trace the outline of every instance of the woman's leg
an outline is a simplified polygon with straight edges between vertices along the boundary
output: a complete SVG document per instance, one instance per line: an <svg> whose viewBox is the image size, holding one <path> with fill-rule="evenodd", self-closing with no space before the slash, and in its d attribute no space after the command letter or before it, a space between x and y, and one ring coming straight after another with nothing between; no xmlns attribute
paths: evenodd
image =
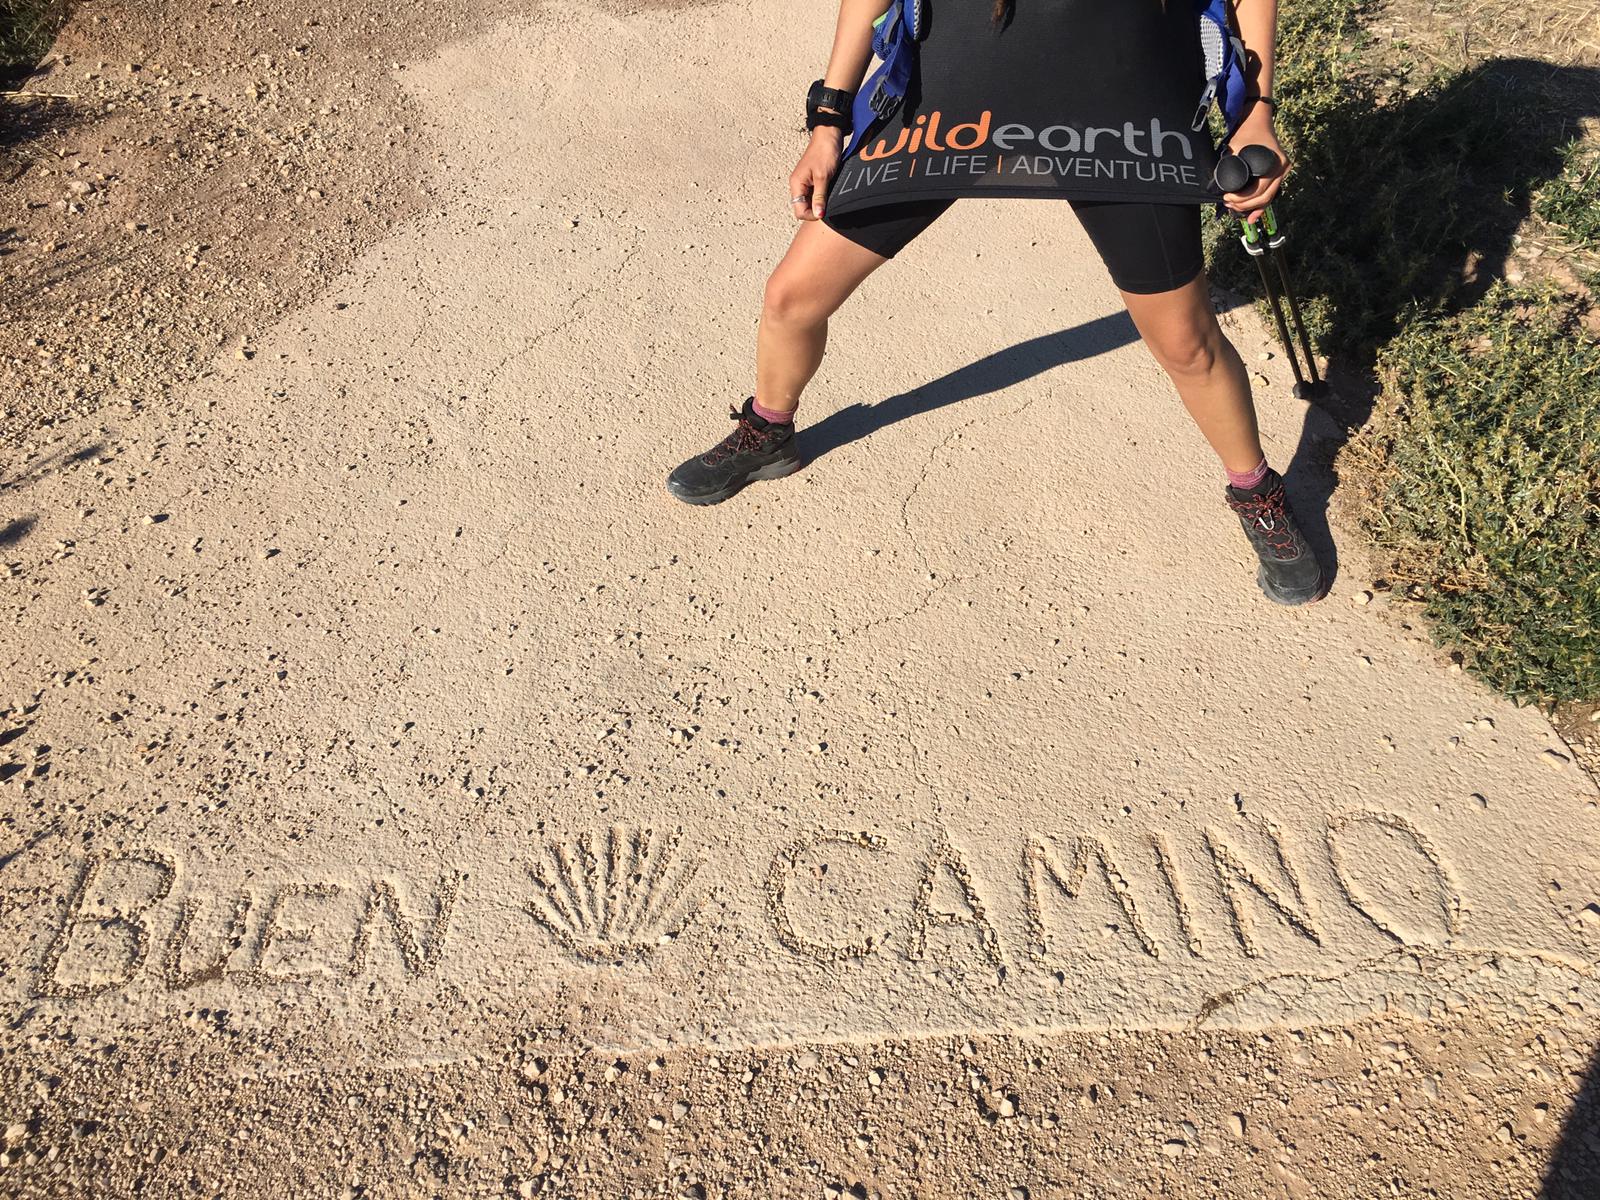
<svg viewBox="0 0 1600 1200"><path fill-rule="evenodd" d="M1247 371L1240 357L1219 326L1203 274L1176 289L1158 293L1122 292L1127 309L1148 349L1170 377L1184 406L1231 476L1249 473L1264 460Z"/></svg>
<svg viewBox="0 0 1600 1200"><path fill-rule="evenodd" d="M1260 561L1258 584L1269 598L1280 604L1305 604L1325 594L1327 582L1310 546L1297 526L1282 479L1265 462L1247 373L1238 353L1220 330L1205 280L1198 208L1151 204L1075 203L1075 209L1106 264L1147 347L1172 380L1186 409L1221 461L1230 482L1225 494Z"/></svg>
<svg viewBox="0 0 1600 1200"><path fill-rule="evenodd" d="M764 292L757 342L755 397L762 409L787 415L796 409L802 391L820 366L827 342L828 319L872 272L889 259L852 240L821 221L802 223L786 253L768 280Z"/></svg>
<svg viewBox="0 0 1600 1200"><path fill-rule="evenodd" d="M802 225L766 286L757 344L756 399L762 410L786 414L796 409L801 392L819 367L827 342L827 321L863 280L927 229L948 209L952 201L936 200L891 204Z"/></svg>
<svg viewBox="0 0 1600 1200"><path fill-rule="evenodd" d="M785 256L767 281L758 334L755 394L731 414L739 423L712 448L683 462L667 477L668 492L689 504L704 505L724 501L751 482L781 478L798 470L801 462L795 441L793 418L802 391L818 369L826 347L828 320L863 280L929 226L949 205L950 201L921 201L887 206L820 222L806 222L798 229Z"/></svg>

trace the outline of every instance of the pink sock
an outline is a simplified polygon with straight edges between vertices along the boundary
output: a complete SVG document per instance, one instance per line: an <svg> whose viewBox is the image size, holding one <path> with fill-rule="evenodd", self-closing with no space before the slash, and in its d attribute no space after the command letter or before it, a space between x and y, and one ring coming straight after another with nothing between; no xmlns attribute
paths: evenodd
<svg viewBox="0 0 1600 1200"><path fill-rule="evenodd" d="M752 402L752 411L758 416L770 423L789 423L793 421L796 410L790 410L786 412L779 412L768 409L757 399Z"/></svg>
<svg viewBox="0 0 1600 1200"><path fill-rule="evenodd" d="M1241 490L1249 490L1259 485L1270 469L1264 457L1257 465L1248 472L1241 473L1225 469L1231 485Z"/></svg>

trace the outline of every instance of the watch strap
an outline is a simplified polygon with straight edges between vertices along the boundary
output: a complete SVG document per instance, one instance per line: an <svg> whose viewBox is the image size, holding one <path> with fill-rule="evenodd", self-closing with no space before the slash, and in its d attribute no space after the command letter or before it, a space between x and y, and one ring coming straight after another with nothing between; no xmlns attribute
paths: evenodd
<svg viewBox="0 0 1600 1200"><path fill-rule="evenodd" d="M840 128L848 131L853 128L852 112L855 96L853 92L843 89L827 87L822 79L818 79L811 85L806 98L806 127L809 131L820 125Z"/></svg>

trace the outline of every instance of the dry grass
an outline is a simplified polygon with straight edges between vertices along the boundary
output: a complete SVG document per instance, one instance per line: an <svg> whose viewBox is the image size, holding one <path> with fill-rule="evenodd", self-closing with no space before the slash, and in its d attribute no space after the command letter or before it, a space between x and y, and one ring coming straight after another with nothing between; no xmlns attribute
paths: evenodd
<svg viewBox="0 0 1600 1200"><path fill-rule="evenodd" d="M1600 65L1600 3L1595 0L1543 0L1536 4L1508 4L1500 0L1447 0L1430 3L1420 0L1391 0L1371 28L1371 33L1403 51L1409 49L1448 69L1463 70L1492 57L1523 57L1540 59L1558 65Z"/></svg>

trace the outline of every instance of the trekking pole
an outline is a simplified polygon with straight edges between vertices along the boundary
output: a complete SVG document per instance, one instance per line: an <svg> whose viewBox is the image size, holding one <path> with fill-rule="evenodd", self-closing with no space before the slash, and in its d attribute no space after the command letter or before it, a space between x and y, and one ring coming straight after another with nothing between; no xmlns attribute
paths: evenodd
<svg viewBox="0 0 1600 1200"><path fill-rule="evenodd" d="M1265 236L1257 224L1241 219L1242 233L1240 240L1246 251L1255 261L1266 297L1272 312L1281 342L1286 352L1295 380L1295 390L1298 396L1306 387L1306 382L1302 374L1296 353L1283 312L1283 304L1270 278L1264 260L1267 255L1270 235Z"/></svg>
<svg viewBox="0 0 1600 1200"><path fill-rule="evenodd" d="M1254 258L1296 381L1295 394L1304 399L1320 393L1324 386L1304 324L1300 308L1286 263L1286 232L1278 225L1274 209L1269 204L1262 212L1258 222L1250 222L1241 217L1243 232L1241 241L1248 253ZM1243 148L1238 155L1226 154L1218 163L1214 178L1223 191L1240 192L1256 179L1277 167L1279 158L1268 147L1251 145ZM1304 379L1282 310L1282 303L1287 304L1310 377L1309 386ZM1263 257L1272 257L1281 287L1281 298L1272 286Z"/></svg>
<svg viewBox="0 0 1600 1200"><path fill-rule="evenodd" d="M1318 389L1322 386L1313 352L1303 321L1293 285L1288 271L1284 246L1288 236L1277 223L1274 209L1269 205L1263 212L1262 220L1267 226L1265 233L1270 256L1274 261L1295 330L1306 361L1307 370L1311 378L1311 389Z"/></svg>

